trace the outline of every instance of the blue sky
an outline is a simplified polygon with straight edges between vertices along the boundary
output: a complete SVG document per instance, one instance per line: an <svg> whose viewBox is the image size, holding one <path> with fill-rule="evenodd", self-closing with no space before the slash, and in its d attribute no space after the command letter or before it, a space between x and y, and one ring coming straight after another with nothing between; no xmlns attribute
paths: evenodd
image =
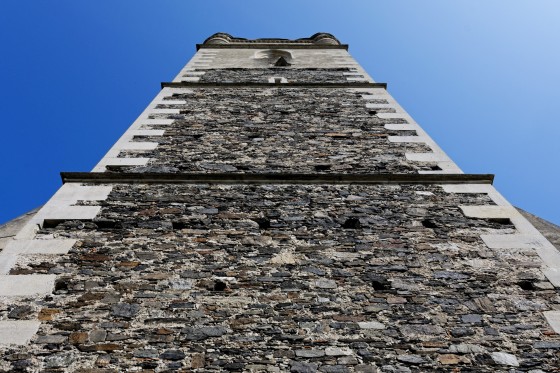
<svg viewBox="0 0 560 373"><path fill-rule="evenodd" d="M319 31L332 33L350 46L350 52L376 81L389 83L389 91L466 173L496 173L495 185L511 203L558 224L560 192L560 128L558 116L560 93L560 3L556 0L432 0L258 1L254 0L232 1L139 0L51 1L1 0L0 6L0 124L3 135L0 151L0 224L44 203L60 185L59 171L89 171L158 92L160 81L170 81L196 50L194 45L219 30L245 38L273 37L296 38L309 36Z"/></svg>

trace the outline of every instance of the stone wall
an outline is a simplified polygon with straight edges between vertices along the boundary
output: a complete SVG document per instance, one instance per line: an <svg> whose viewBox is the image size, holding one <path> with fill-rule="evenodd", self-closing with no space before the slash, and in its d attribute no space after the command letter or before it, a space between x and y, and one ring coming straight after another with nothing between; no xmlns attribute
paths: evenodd
<svg viewBox="0 0 560 373"><path fill-rule="evenodd" d="M487 176L464 174L380 85L363 83L372 80L343 49L291 48L288 41L282 52L292 65L286 68L271 68L275 54L255 48L203 48L160 93L97 165L96 174L71 178L0 252L0 372L47 372L330 372L334 373L481 372L559 372L560 360L560 295L560 255L490 184ZM233 184L231 179L204 185L181 173L257 173L262 177ZM346 174L331 185L319 177L303 184L301 173ZM285 77L292 84L265 84L271 76ZM356 184L355 174L376 176L364 184ZM276 183L265 173L275 173Z"/></svg>
<svg viewBox="0 0 560 373"><path fill-rule="evenodd" d="M343 74L351 72L350 68L324 69L305 69L279 68L257 69L247 69L243 68L229 69L214 69L200 70L204 73L198 82L205 83L268 83L268 78L273 77L285 77L289 83L332 83L347 84L352 82L347 79L348 75ZM364 77L359 75L352 75L354 77Z"/></svg>
<svg viewBox="0 0 560 373"><path fill-rule="evenodd" d="M103 206L100 214L92 221L55 221L40 230L37 239L53 237L79 239L72 251L55 261L39 256L18 261L10 274L52 273L58 275L55 292L43 299L22 299L3 306L1 318L24 320L38 314L43 323L31 344L23 348L7 349L5 367L51 371L131 371L143 368L159 371L348 372L407 372L448 371L456 367L463 372L504 372L517 363L520 371L540 369L551 373L558 365L559 338L548 334L548 326L539 311L559 302L558 294L539 272L540 260L527 250L501 252L488 250L479 237L481 233L511 233L514 229L509 221L466 218L458 205L493 205L485 194L447 194L438 186L402 185L253 185L115 184L108 200L80 203Z"/></svg>
<svg viewBox="0 0 560 373"><path fill-rule="evenodd" d="M435 162L410 162L404 155L408 152L430 152L430 148L424 143L395 143L388 140L389 136L416 135L415 131L390 130L385 128L385 123L406 123L404 119L381 119L375 114L395 112L392 108L368 109L361 93L351 89L337 88L221 88L198 88L187 94L174 94L173 99L184 100L186 104L173 106L159 105L160 109L177 108L178 114L151 114L150 119L174 119L171 125L145 125L145 129L164 129L164 135L155 137L138 136L133 141L144 142L154 142L159 145L153 150L139 151L122 151L120 157L147 157L151 159L147 167L112 167L112 171L131 172L280 172L413 173L438 169ZM366 103L386 105L387 100L377 99Z"/></svg>

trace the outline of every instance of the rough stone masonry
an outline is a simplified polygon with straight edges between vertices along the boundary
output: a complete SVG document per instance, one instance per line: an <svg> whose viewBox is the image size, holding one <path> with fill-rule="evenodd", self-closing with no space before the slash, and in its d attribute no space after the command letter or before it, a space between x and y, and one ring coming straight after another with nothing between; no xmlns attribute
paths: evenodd
<svg viewBox="0 0 560 373"><path fill-rule="evenodd" d="M333 35L321 33L302 39L242 39L219 33L205 40L194 57L172 82L164 83L161 92L91 173L63 173L64 185L0 253L0 371L11 372L560 372L560 253L492 188L492 175L465 175L386 91L384 84L374 82Z"/></svg>

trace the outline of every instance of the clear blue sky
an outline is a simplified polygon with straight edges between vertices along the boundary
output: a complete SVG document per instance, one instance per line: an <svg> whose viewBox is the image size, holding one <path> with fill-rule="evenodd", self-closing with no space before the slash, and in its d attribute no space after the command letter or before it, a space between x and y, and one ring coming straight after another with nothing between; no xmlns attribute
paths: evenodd
<svg viewBox="0 0 560 373"><path fill-rule="evenodd" d="M560 0L451 0L275 1L98 0L92 1L61 0L53 1L1 0L0 6L0 120L3 137L0 152L0 224L44 203L60 185L59 171L89 171L157 93L160 81L170 81L196 50L194 44L219 31L246 38L273 37L296 38L309 36L318 31L329 32L350 45L350 52L378 82L389 82L389 91L466 173L496 173L496 186L512 203L560 225L560 122L558 112L560 97Z"/></svg>

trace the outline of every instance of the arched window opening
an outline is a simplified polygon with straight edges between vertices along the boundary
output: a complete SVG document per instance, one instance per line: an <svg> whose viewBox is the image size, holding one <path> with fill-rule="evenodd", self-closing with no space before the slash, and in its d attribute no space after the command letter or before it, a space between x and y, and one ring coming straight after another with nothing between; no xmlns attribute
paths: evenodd
<svg viewBox="0 0 560 373"><path fill-rule="evenodd" d="M293 57L291 53L287 51L283 50L275 49L269 50L264 50L256 52L253 58L261 61L265 64L269 65L285 67L290 66L292 63Z"/></svg>

